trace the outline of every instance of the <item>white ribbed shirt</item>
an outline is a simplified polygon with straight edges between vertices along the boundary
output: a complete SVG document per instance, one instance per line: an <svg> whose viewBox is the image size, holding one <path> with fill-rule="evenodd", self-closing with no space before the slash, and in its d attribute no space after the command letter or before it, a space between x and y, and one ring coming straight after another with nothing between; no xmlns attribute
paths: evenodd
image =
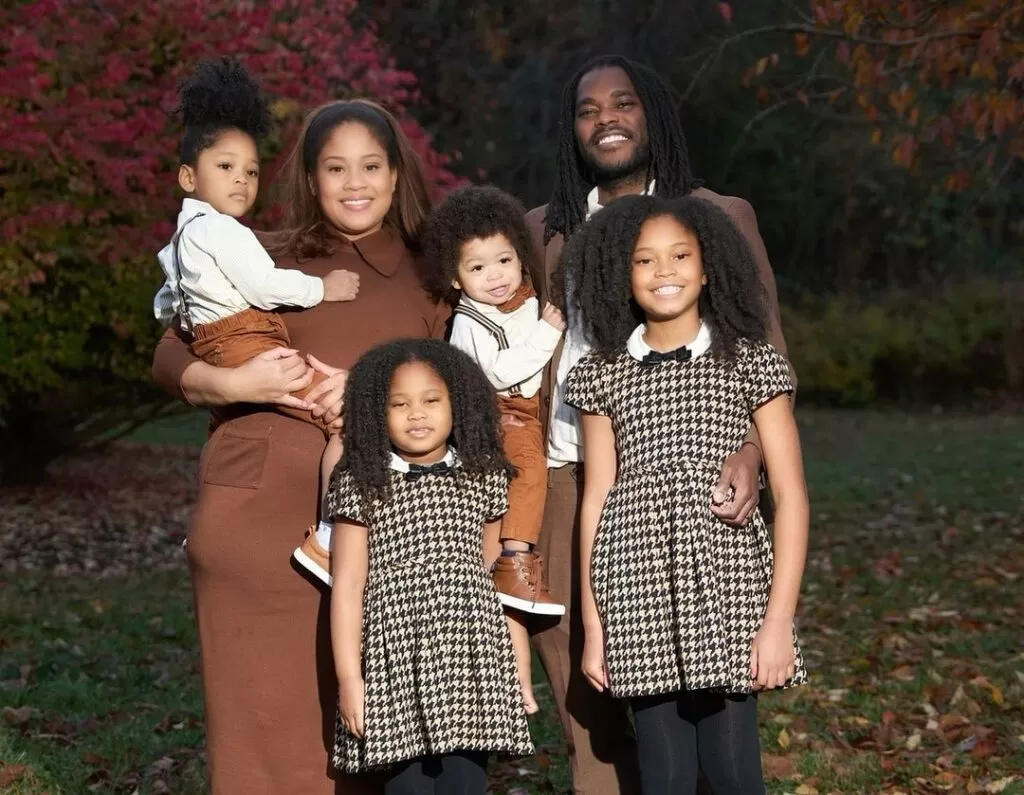
<svg viewBox="0 0 1024 795"><path fill-rule="evenodd" d="M548 437L547 454L549 468L557 468L569 463L581 462L583 458L582 438L579 411L564 401L568 376L571 370L580 359L590 351L590 346L586 343L567 295L566 317L567 327L565 340L556 368L555 380L551 390L551 412ZM598 199L598 190L596 186L588 195L586 220L603 208ZM653 179L644 193L653 195L655 184Z"/></svg>

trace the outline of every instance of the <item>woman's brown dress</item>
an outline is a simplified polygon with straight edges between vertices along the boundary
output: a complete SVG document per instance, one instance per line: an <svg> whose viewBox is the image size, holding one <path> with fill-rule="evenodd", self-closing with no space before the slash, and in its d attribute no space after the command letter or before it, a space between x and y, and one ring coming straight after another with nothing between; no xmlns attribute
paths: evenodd
<svg viewBox="0 0 1024 795"><path fill-rule="evenodd" d="M199 489L187 546L199 633L212 795L350 795L377 791L374 781L343 776L329 769L327 749L332 745L337 696L329 633L329 595L299 573L289 557L316 518L320 456L325 444L322 432L311 424L279 414L270 408L246 405L218 411L221 422L204 447L199 466ZM360 355L378 343L398 337L443 336L447 313L433 304L419 286L413 258L395 233L387 228L354 244L345 243L333 256L300 263L284 260L277 265L320 276L340 267L360 274L360 292L353 302L324 303L308 310L282 312L293 346L333 366L349 369ZM156 348L153 371L157 383L183 401L180 382L184 369L194 361L185 342L168 330Z"/></svg>

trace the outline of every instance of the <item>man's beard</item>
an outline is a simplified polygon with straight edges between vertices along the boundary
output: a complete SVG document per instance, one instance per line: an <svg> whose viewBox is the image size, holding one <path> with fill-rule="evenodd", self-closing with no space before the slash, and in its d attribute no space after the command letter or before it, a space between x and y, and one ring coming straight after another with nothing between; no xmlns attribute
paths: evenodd
<svg viewBox="0 0 1024 795"><path fill-rule="evenodd" d="M596 185L604 185L636 181L642 183L646 181L647 173L650 163L650 150L648 141L645 137L637 143L630 158L613 165L607 165L599 162L594 159L589 148L580 148L581 156L589 183Z"/></svg>

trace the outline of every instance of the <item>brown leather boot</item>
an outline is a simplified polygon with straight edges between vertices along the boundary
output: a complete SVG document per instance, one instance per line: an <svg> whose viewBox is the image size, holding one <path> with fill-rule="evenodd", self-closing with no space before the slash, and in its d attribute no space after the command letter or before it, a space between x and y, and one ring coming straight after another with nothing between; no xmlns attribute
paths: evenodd
<svg viewBox="0 0 1024 795"><path fill-rule="evenodd" d="M565 614L565 606L552 598L543 581L543 566L541 556L531 552L517 552L513 555L500 555L492 568L493 580L502 604L528 613L559 616Z"/></svg>
<svg viewBox="0 0 1024 795"><path fill-rule="evenodd" d="M332 581L329 550L325 550L317 541L315 524L306 531L306 536L301 546L294 550L293 557L297 563L330 588Z"/></svg>

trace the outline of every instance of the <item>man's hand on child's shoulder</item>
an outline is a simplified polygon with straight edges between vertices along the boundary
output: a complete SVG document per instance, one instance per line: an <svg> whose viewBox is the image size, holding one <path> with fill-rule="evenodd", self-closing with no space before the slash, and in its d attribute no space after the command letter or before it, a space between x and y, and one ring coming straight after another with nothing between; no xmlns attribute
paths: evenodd
<svg viewBox="0 0 1024 795"><path fill-rule="evenodd" d="M566 321L561 311L551 303L546 303L541 312L541 319L559 331L564 331L566 327Z"/></svg>

